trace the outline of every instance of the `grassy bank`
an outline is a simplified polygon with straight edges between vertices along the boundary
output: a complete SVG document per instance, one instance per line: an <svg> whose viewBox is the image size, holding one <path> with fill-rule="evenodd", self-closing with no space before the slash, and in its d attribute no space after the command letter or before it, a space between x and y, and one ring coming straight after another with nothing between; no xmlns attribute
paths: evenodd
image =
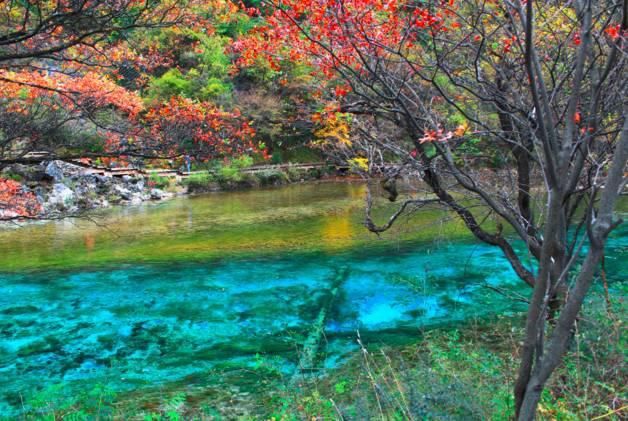
<svg viewBox="0 0 628 421"><path fill-rule="evenodd" d="M511 390L517 368L519 343L523 335L523 315L472 322L455 328L445 328L417 333L417 343L394 347L364 346L338 368L322 370L314 374L287 375L268 358L259 355L257 364L246 372L208 373L208 387L192 388L183 383L140 393L118 394L99 384L79 395L69 396L63 394L63 386L48 388L24 401L25 419L142 419L146 420L273 419L279 420L330 419L360 420L369 419L483 419L504 420L512 418L513 406ZM546 420L568 420L591 419L618 420L625 416L626 386L628 378L625 365L626 342L620 331L627 312L624 300L627 284L611 285L610 302L601 287L588 300L586 310L575 332L570 352L564 364L558 369L544 393L540 406L539 418ZM244 382L252 383L257 393L238 392L238 385Z"/></svg>
<svg viewBox="0 0 628 421"><path fill-rule="evenodd" d="M248 155L226 162L215 161L195 167L193 173L178 182L174 178L155 175L150 175L149 182L152 186L174 192L184 191L191 194L208 192L240 190L250 188L273 186L279 186L294 183L319 179L335 175L336 171L332 166L305 168L289 165L280 167L252 170L253 161Z"/></svg>
<svg viewBox="0 0 628 421"><path fill-rule="evenodd" d="M512 387L518 367L519 347L523 335L524 315L473 322L457 328L433 330L421 333L418 343L398 348L364 349L343 367L320 378L299 381L297 392L288 387L277 397L270 400L271 416L277 419L311 419L320 417L327 419L480 419L507 420L513 417ZM564 363L553 376L542 397L538 414L540 419L557 420L625 419L628 377L625 365L626 339L621 333L627 310L624 300L626 288L624 284L615 286L611 291L614 296L608 303L601 288L588 301L586 310L576 330L570 351Z"/></svg>

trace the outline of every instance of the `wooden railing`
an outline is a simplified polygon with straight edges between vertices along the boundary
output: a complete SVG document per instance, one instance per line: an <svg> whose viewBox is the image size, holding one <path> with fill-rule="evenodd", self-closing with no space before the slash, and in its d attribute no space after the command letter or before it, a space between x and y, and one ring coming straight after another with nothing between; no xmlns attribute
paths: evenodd
<svg viewBox="0 0 628 421"><path fill-rule="evenodd" d="M86 168L84 174L92 174L119 177L126 175L133 176L144 176L157 175L163 177L170 177L185 178L197 174L216 173L212 170L206 170L186 172L174 169L139 169L131 167L109 168L100 166L88 165L83 163L73 162ZM304 164L291 164L261 165L253 166L240 170L244 173L252 174L264 171L275 170L286 170L291 168L302 170L307 170L328 168L332 168L337 172L342 173L349 170L349 165L332 165L324 163L306 163Z"/></svg>

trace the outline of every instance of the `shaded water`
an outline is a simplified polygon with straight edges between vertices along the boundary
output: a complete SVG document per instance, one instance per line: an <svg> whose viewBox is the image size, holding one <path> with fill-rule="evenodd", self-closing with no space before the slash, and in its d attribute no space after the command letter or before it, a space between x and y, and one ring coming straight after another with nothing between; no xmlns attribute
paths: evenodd
<svg viewBox="0 0 628 421"><path fill-rule="evenodd" d="M320 346L313 363L316 367L333 367L354 350L357 329L366 342L372 345L402 343L415 339L423 328L523 309L515 300L506 300L486 285L500 288L509 293L529 294L497 250L474 242L463 236L457 223L441 224L439 212L425 212L412 218L412 225L421 230L404 232L410 223L378 240L361 227L363 186L356 184L295 185L279 189L180 198L160 205L104 211L95 224L87 221L65 221L0 231L0 414L8 414L19 409L23 400L45 385L60 384L71 389L102 382L121 392L172 384L203 386L212 372L254 367L260 356L271 358L287 376L297 371L303 344L313 337ZM608 271L625 280L627 269L620 264L628 246L624 230L612 239ZM312 333L321 316L325 329L324 341Z"/></svg>

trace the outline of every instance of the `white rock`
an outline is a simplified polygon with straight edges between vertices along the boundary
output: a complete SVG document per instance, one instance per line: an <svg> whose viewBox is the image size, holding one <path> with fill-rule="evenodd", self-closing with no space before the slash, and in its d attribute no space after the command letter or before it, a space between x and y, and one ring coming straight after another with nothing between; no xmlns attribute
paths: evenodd
<svg viewBox="0 0 628 421"><path fill-rule="evenodd" d="M125 200L131 200L132 196L132 192L128 189L125 187L121 185L115 185L114 188L115 193Z"/></svg>
<svg viewBox="0 0 628 421"><path fill-rule="evenodd" d="M55 183L51 192L48 198L48 203L55 205L59 205L68 206L72 204L75 198L75 193L68 187L64 184L60 183Z"/></svg>
<svg viewBox="0 0 628 421"><path fill-rule="evenodd" d="M84 171L82 167L58 160L54 160L49 162L46 166L45 171L46 174L54 179L55 182L61 182L64 178L72 176L79 175Z"/></svg>
<svg viewBox="0 0 628 421"><path fill-rule="evenodd" d="M152 190L151 188L150 195L151 199L158 200L162 199L164 197L164 193L163 191L159 189L153 188Z"/></svg>
<svg viewBox="0 0 628 421"><path fill-rule="evenodd" d="M129 204L134 205L138 205L142 203L143 201L142 197L138 194L137 193L132 195L130 200Z"/></svg>

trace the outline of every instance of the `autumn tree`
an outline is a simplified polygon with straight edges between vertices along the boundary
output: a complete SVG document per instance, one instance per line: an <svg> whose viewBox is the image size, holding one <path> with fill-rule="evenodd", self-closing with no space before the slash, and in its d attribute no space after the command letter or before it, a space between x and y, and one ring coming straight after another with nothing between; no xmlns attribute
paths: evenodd
<svg viewBox="0 0 628 421"><path fill-rule="evenodd" d="M140 28L171 25L183 17L176 2L151 2L94 0L64 1L29 0L4 2L0 15L0 83L2 90L0 105L5 121L15 121L21 118L31 122L30 131L5 129L0 140L3 154L0 158L18 158L32 150L51 150L53 136L43 141L48 132L56 133L60 127L72 124L75 131L90 119L96 120L101 109L121 107L131 114L138 112L139 99L116 85L114 71L117 64L133 55L124 43L130 31ZM102 131L104 118L91 127L91 131Z"/></svg>
<svg viewBox="0 0 628 421"><path fill-rule="evenodd" d="M161 0L150 2L134 0L28 0L4 2L0 16L0 68L29 68L33 70L54 70L62 64L73 63L80 65L89 64L99 65L111 59L111 43L125 38L131 30L140 28L169 26L186 18L182 8L187 4L177 0Z"/></svg>
<svg viewBox="0 0 628 421"><path fill-rule="evenodd" d="M530 1L462 0L407 2L394 0L288 0L265 3L265 23L236 44L238 65L245 67L263 58L279 70L285 62L299 61L310 64L325 81L329 113L344 114L352 127L352 143L336 149L349 158L352 153L367 175L386 175L388 190L393 190L396 177L417 174L431 195L409 197L383 226L371 219L369 195L366 226L375 233L390 228L402 214L435 203L454 212L478 240L501 249L519 278L532 288L518 378L514 387L516 416L521 420L533 420L543 387L569 347L574 324L604 253L606 238L621 221L614 219L613 208L625 184L624 171L628 154L628 120L626 116L626 30L628 26L628 1ZM527 248L519 253L512 243L519 239ZM490 217L497 222L493 225L482 224ZM251 8L250 14L264 14Z"/></svg>
<svg viewBox="0 0 628 421"><path fill-rule="evenodd" d="M222 54L223 40L217 46L212 44L213 25L228 22L235 7L229 1L161 0L147 2L134 0L89 0L67 1L30 0L5 3L0 11L0 146L0 168L12 163L29 162L29 152L47 152L50 158L67 160L85 157L114 159L173 158L192 152L202 160L254 149L252 143L253 131L237 112L224 111L217 106L208 102L217 88L206 81L204 89L190 87L189 92L206 92L203 97L182 98L187 92L173 91L163 96L142 98L141 91L151 79L151 73L174 65L173 55L176 50L176 41L170 46L171 52L167 53L154 41L165 34L174 34L174 39L191 34L206 43L195 48L207 50L213 48L205 57L206 65L218 66L209 54L218 51ZM222 66L226 68L229 61L225 58ZM10 189L17 195L21 189Z"/></svg>
<svg viewBox="0 0 628 421"><path fill-rule="evenodd" d="M254 131L247 121L242 121L239 111L227 112L207 102L198 102L183 98L173 98L167 102L156 105L148 110L144 118L151 123L147 125L151 133L142 140L150 139L154 144L154 149L165 151L168 156L176 156L184 153L193 154L198 160L206 160L210 158L237 156L257 152L257 147L253 142Z"/></svg>

